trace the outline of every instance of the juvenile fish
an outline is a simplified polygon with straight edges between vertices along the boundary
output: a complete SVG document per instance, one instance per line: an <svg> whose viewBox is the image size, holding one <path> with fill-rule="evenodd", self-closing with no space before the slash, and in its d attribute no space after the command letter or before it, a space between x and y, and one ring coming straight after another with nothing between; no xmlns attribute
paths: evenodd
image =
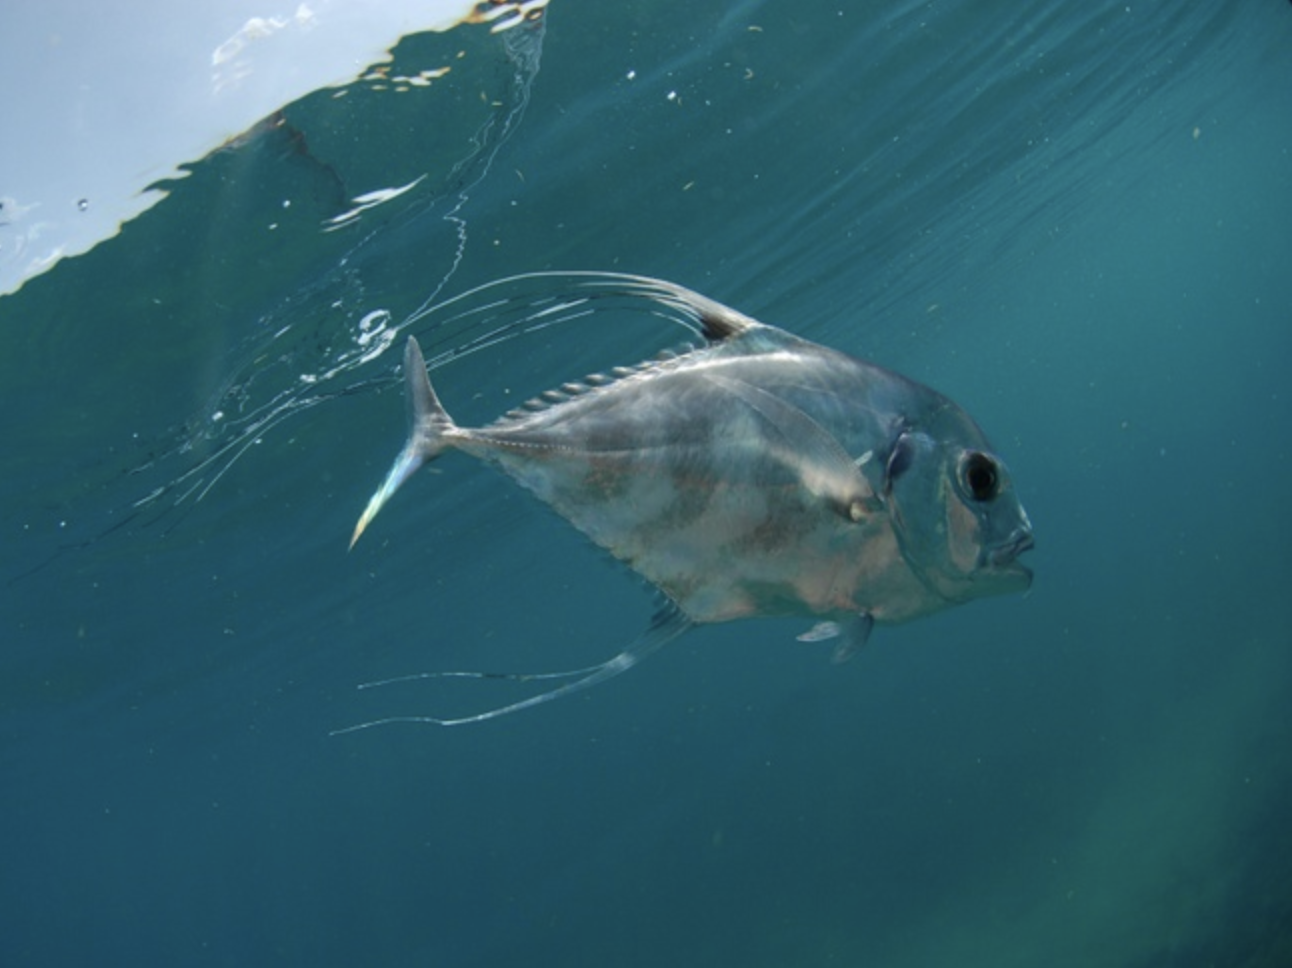
<svg viewBox="0 0 1292 968"><path fill-rule="evenodd" d="M545 402L508 413L486 427L470 428L455 424L431 386L419 344L410 336L403 360L411 411L411 436L355 527L351 547L398 488L421 466L452 447L495 465L664 593L667 604L646 632L612 660L585 669L528 678L571 677L573 681L519 702L462 719L394 717L446 725L480 721L556 698L614 676L694 625L762 616L798 615L815 623L801 640L839 639L837 659L863 646L874 624L901 622L979 597L1025 590L1033 577L1017 557L1033 545L1032 527L1015 493L1009 473L973 420L951 399L895 373L780 330L679 286L645 277L598 275L596 279L685 313L704 337L698 348L544 394Z"/></svg>

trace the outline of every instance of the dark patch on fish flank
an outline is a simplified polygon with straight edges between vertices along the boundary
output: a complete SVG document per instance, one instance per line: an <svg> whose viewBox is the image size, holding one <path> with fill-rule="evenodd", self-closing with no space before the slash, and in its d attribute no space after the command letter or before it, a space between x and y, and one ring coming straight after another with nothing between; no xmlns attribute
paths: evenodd
<svg viewBox="0 0 1292 968"><path fill-rule="evenodd" d="M712 488L701 488L687 485L675 477L672 482L674 493L674 499L669 505L665 513L656 518L656 523L667 529L681 531L694 524L709 512L712 502L724 498L725 485L718 485Z"/></svg>
<svg viewBox="0 0 1292 968"><path fill-rule="evenodd" d="M758 603L758 614L766 616L777 616L802 615L804 610L800 592L792 582L749 581L740 583L739 588L747 600Z"/></svg>
<svg viewBox="0 0 1292 968"><path fill-rule="evenodd" d="M771 552L790 547L800 538L801 518L786 509L769 506L768 512L758 524L731 543L730 547L733 553L743 556L759 553Z"/></svg>
<svg viewBox="0 0 1292 968"><path fill-rule="evenodd" d="M609 503L626 496L632 482L632 476L624 472L622 461L611 459L599 459L593 454L588 461L588 471L582 482L588 497L595 501Z"/></svg>

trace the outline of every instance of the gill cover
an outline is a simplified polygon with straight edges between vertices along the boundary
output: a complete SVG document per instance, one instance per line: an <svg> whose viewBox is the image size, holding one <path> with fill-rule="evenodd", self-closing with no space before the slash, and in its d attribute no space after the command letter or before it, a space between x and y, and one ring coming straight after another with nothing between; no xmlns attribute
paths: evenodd
<svg viewBox="0 0 1292 968"><path fill-rule="evenodd" d="M951 602L962 602L970 598L1022 590L1029 586L1032 573L1016 561L1017 554L1032 546L1030 523L1014 492L1006 466L988 449L955 441L939 441L923 432L907 431L900 434L891 449L886 466L885 494L901 549L910 567L934 593Z"/></svg>

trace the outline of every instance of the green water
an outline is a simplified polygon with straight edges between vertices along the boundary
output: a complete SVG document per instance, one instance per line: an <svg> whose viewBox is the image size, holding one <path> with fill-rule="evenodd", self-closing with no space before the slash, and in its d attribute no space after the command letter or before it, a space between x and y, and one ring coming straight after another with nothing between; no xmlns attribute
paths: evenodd
<svg viewBox="0 0 1292 968"><path fill-rule="evenodd" d="M359 83L284 106L281 123L187 166L164 201L106 240L0 298L0 386L3 426L0 700L1 962L8 965L94 964L964 966L1276 966L1291 959L1292 851L1284 810L1292 779L1290 549L1292 132L1286 108L1292 11L1286 4L859 4L614 5L552 1L543 32L498 36L478 27L403 39L395 66L456 65L442 81L397 95ZM356 684L423 670L566 668L604 660L645 626L651 593L489 468L451 455L407 485L348 556L349 530L404 438L397 356L363 334L414 332L441 356L481 335L474 318L424 309L497 276L553 269L622 270L673 279L776 325L908 374L961 402L1004 453L1037 532L1034 589L880 632L845 666L794 640L803 623L745 622L698 630L625 676L571 700L472 729L388 728L329 738L329 730L389 714L459 714L523 695L524 685L447 680L356 691ZM484 420L532 392L649 355L680 335L664 323L597 315L436 366L436 386L456 417ZM360 195L418 180L405 194L324 232Z"/></svg>

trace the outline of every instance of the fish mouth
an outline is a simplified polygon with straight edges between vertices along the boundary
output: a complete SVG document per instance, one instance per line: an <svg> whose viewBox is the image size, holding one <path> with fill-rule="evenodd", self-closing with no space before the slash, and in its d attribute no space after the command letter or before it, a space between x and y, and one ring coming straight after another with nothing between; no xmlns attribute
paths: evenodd
<svg viewBox="0 0 1292 968"><path fill-rule="evenodd" d="M1034 547L1033 535L1029 529L1021 528L1011 534L1006 541L989 550L986 559L993 570L1016 577L1030 586L1033 575L1032 570L1017 560L1018 556Z"/></svg>

